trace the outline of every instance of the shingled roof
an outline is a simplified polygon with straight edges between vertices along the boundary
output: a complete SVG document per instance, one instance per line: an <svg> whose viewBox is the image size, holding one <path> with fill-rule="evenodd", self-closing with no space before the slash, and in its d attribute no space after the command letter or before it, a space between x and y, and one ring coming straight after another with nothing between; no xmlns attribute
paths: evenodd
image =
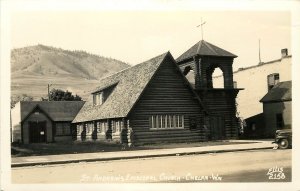
<svg viewBox="0 0 300 191"><path fill-rule="evenodd" d="M276 102L287 101L291 101L292 99L292 81L287 81L283 82L280 82L271 89L260 101L261 102L267 103L268 102Z"/></svg>
<svg viewBox="0 0 300 191"><path fill-rule="evenodd" d="M101 119L126 117L129 112L139 98L149 81L150 81L160 65L167 56L171 56L173 58L171 54L168 52L142 63L126 69L108 77L101 79L99 87L93 92L101 91L108 87L115 85L114 89L110 95L102 105L93 106L92 96L90 96L88 100L73 121L73 123L81 122L90 121Z"/></svg>
<svg viewBox="0 0 300 191"><path fill-rule="evenodd" d="M237 57L237 56L225 50L218 47L203 40L201 40L189 49L176 59L177 62L181 62L189 59L197 55L204 56L216 56L229 57L233 57L233 58Z"/></svg>
<svg viewBox="0 0 300 191"><path fill-rule="evenodd" d="M41 109L43 111L54 121L72 121L75 117L84 104L86 102L82 101L22 101L20 102L21 116L21 121L22 121L37 107Z"/></svg>

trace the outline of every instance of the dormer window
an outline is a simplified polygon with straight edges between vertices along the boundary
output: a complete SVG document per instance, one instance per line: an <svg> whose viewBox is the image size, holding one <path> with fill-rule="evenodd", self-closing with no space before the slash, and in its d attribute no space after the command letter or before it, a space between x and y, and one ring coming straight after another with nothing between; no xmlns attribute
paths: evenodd
<svg viewBox="0 0 300 191"><path fill-rule="evenodd" d="M103 102L103 92L98 92L94 94L93 95L93 104L96 105L101 105Z"/></svg>
<svg viewBox="0 0 300 191"><path fill-rule="evenodd" d="M93 97L93 104L94 106L98 105L102 105L108 98L113 91L117 84L116 82L115 84L108 86L104 88L98 90L92 93Z"/></svg>

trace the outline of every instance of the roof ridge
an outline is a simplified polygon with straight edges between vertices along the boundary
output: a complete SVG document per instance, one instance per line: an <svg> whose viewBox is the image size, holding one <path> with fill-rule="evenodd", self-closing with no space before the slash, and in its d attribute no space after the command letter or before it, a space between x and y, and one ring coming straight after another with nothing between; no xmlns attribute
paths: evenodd
<svg viewBox="0 0 300 191"><path fill-rule="evenodd" d="M92 96L88 97L90 98L81 109L72 122L75 123L86 121L89 121L97 119L112 118L117 118L126 116L130 110L139 98L140 95L143 91L157 70L161 65L167 57L172 56L169 51L165 53L150 59L146 61L129 68L121 73L119 72L115 74L101 80L99 85L95 91L96 91L108 85L119 81L119 83L107 98L103 104L99 106L93 106L92 100Z"/></svg>
<svg viewBox="0 0 300 191"><path fill-rule="evenodd" d="M198 44L198 47L196 52L199 52L202 46L202 41L204 40L200 40L197 44Z"/></svg>
<svg viewBox="0 0 300 191"><path fill-rule="evenodd" d="M101 80L117 74L126 71L124 70L128 70L135 67L140 65L151 60L159 57L163 55L168 53L170 51L166 52L162 54L155 57L149 59L145 61L132 66L121 70L108 76L100 78L99 80Z"/></svg>
<svg viewBox="0 0 300 191"><path fill-rule="evenodd" d="M228 51L210 43L204 40L200 40L200 41L187 50L176 59L177 63L181 62L181 63L190 59L193 57L198 55L203 56L214 56L229 57L234 58L238 57L234 54Z"/></svg>
<svg viewBox="0 0 300 191"><path fill-rule="evenodd" d="M110 75L105 77L100 78L99 81L100 81L104 80L110 77L112 77L121 73L126 72L124 71L132 69L139 66L140 66L140 65L150 61L158 58L164 55L165 55L164 57L169 53L171 52L168 51L155 57L149 59L145 61L140 63L124 69ZM95 89L90 92L93 92L98 91L100 87L96 87ZM116 81L113 83L111 85L119 82L121 80Z"/></svg>
<svg viewBox="0 0 300 191"><path fill-rule="evenodd" d="M204 40L206 47L207 45L207 49L208 48L213 52L216 54L218 54L212 46L216 46L215 47L217 46L213 45L212 44L205 41ZM224 51L226 51L224 49L217 47L218 48ZM227 50L226 52L228 52Z"/></svg>
<svg viewBox="0 0 300 191"><path fill-rule="evenodd" d="M23 120L34 111L34 109L38 108L44 112L51 120L56 121L72 121L76 115L82 107L86 102L84 101L30 101L26 102L26 101L20 105L21 111L21 120Z"/></svg>
<svg viewBox="0 0 300 191"><path fill-rule="evenodd" d="M50 103L48 102L56 103L69 102L67 103L74 102L86 102L83 100L69 100L71 101L67 100L63 100L53 101L54 100L50 101L43 101L39 100L25 101L22 100L18 102L25 103L39 103L37 102L42 103Z"/></svg>
<svg viewBox="0 0 300 191"><path fill-rule="evenodd" d="M283 81L278 83L263 96L260 100L260 102L266 102L264 103L270 102L287 101L291 101L292 99L292 80L288 80L290 81Z"/></svg>

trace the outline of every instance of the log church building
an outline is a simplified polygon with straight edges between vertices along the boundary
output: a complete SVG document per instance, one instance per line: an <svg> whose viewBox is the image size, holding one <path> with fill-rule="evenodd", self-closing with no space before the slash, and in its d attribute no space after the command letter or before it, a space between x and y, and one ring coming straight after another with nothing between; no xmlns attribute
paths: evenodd
<svg viewBox="0 0 300 191"><path fill-rule="evenodd" d="M170 52L165 53L140 64L131 67L100 80L99 85L92 93L89 98L74 117L70 126L72 134L73 140L80 141L99 141L110 140L130 145L135 145L151 143L170 142L188 142L229 139L238 139L238 121L236 117L236 97L240 89L234 88L232 67L233 61L237 56L205 41L201 40L175 60ZM224 88L214 88L212 78L212 74L217 67L222 70L224 78ZM185 76L189 74L192 70L194 74L194 82L190 83ZM22 133L22 141L27 140L28 130ZM31 128L27 125L20 129ZM49 137L50 142L55 139Z"/></svg>

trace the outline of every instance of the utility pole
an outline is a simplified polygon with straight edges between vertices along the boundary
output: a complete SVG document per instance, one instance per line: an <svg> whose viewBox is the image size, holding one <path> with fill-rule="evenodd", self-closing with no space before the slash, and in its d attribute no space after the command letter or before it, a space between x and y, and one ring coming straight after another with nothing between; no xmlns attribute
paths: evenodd
<svg viewBox="0 0 300 191"><path fill-rule="evenodd" d="M201 20L201 24L196 27L201 27L201 31L202 39L203 41L203 25L207 22L202 22L202 17Z"/></svg>
<svg viewBox="0 0 300 191"><path fill-rule="evenodd" d="M261 64L261 59L260 46L260 38L259 40L259 64Z"/></svg>
<svg viewBox="0 0 300 191"><path fill-rule="evenodd" d="M96 67L94 62L93 65L94 66L93 69L93 77L96 78L95 75L96 77L95 73Z"/></svg>
<svg viewBox="0 0 300 191"><path fill-rule="evenodd" d="M50 88L52 85L53 84L48 84L48 101L50 101Z"/></svg>

